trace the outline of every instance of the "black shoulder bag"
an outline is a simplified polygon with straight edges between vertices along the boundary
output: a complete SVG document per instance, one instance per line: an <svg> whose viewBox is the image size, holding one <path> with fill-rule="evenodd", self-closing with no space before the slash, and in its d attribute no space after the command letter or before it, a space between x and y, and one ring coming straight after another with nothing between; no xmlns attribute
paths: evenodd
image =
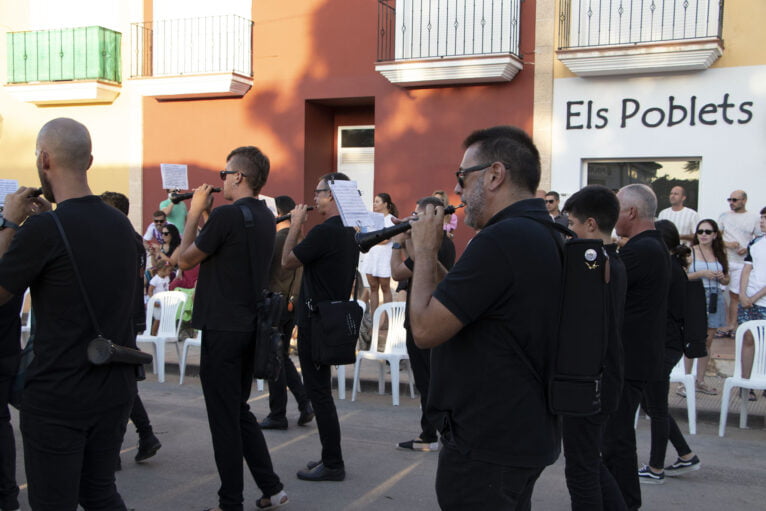
<svg viewBox="0 0 766 511"><path fill-rule="evenodd" d="M358 286L354 286L354 300L324 301L314 304L309 297L306 304L310 312L312 358L315 364L322 365L343 365L355 363L356 357L356 347L359 336L363 312L361 307L357 302ZM356 264L351 270L352 278L356 271Z"/></svg>
<svg viewBox="0 0 766 511"><path fill-rule="evenodd" d="M69 257L89 315L97 336L89 342L87 349L87 360L95 365L104 365L114 363L120 363L136 365L137 379L144 380L143 364L151 363L153 358L150 354L134 349L116 344L109 340L103 335L85 289L84 285L69 242L62 225L55 212L50 212L56 224Z"/></svg>
<svg viewBox="0 0 766 511"><path fill-rule="evenodd" d="M274 382L278 378L283 365L283 341L282 334L278 324L283 308L284 296L280 293L275 293L264 289L256 304L255 346L254 363L254 377L258 379L266 379ZM239 206L245 220L246 233L248 240L248 250L251 258L256 252L256 242L254 233L255 223L252 213L248 207L241 204ZM251 275L254 291L257 292L257 284L255 274L251 269Z"/></svg>

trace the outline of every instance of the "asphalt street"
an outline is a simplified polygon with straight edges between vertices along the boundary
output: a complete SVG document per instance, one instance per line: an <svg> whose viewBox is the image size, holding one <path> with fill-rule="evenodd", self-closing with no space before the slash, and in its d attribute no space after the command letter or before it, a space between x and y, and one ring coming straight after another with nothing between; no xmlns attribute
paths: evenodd
<svg viewBox="0 0 766 511"><path fill-rule="evenodd" d="M347 479L343 482L310 483L298 480L294 474L308 461L319 458L320 446L315 422L303 427L297 427L298 410L290 395L288 410L289 430L265 432L276 471L281 478L290 497L288 510L438 510L434 490L434 481L438 454L396 450L397 443L411 438L418 433L419 401L411 399L402 385L401 406L392 407L390 394L378 395L376 383L366 381L356 402L351 402L350 383L346 400L336 400L341 424ZM141 395L163 447L155 457L140 465L133 461L137 437L133 425L128 426L122 454L122 471L117 474L118 488L129 508L143 511L200 510L216 506L218 483L202 394L198 378L190 376L181 387L173 375L162 385L150 374L147 380L139 385ZM661 486L642 486L645 510L747 510L760 508L766 500L766 467L764 418L751 415L748 431L737 428L738 415L733 413L725 439L717 436L717 421L710 415L702 415L698 421L698 434L687 439L702 461L702 470L670 480ZM544 471L536 486L533 498L533 510L564 510L570 508L563 472L563 457L558 462ZM646 463L649 450L649 421L641 418L638 425L639 460ZM21 487L21 510L28 510L21 443L17 434L18 456L17 478ZM268 393L257 392L254 384L251 406L259 420L268 413ZM246 471L245 510L252 510L261 494ZM686 429L685 410L673 411L682 430ZM666 457L669 464L676 458L671 446ZM18 416L14 413L14 427L18 426Z"/></svg>

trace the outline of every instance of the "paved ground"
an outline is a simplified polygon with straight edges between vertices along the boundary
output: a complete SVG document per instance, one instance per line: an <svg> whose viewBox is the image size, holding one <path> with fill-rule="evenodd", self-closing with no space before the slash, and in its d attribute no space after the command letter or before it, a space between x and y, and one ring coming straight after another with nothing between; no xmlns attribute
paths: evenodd
<svg viewBox="0 0 766 511"><path fill-rule="evenodd" d="M277 473L281 476L291 497L289 509L300 510L424 510L437 509L433 486L437 454L400 451L393 448L397 442L408 439L417 432L419 413L418 401L410 399L403 385L400 407L392 407L390 394L378 396L372 366L365 374L363 389L356 402L350 402L350 379L352 372L349 365L348 399L337 402L343 435L343 444L348 476L343 483L310 483L297 480L294 473L307 461L318 458L320 448L315 423L303 428L294 426L298 413L296 406L290 401L288 416L292 426L286 431L267 431L266 435ZM156 457L141 466L134 463L136 434L130 425L122 457L123 470L118 475L118 486L129 507L144 511L199 510L215 505L218 485L199 380L192 375L181 387L172 367L167 382L160 385L152 375L140 385L141 394L163 446ZM643 487L645 510L683 510L758 509L766 499L764 444L766 440L763 412L754 408L766 404L765 397L750 405L755 415L750 418L750 430L736 428L738 407L732 409L726 438L717 437L718 415L700 399L701 410L697 435L689 437L689 442L702 461L702 470L657 486ZM562 459L546 469L536 487L533 501L535 510L565 510L569 502L563 476ZM648 459L648 421L641 418L638 428L640 460ZM257 417L263 418L268 411L267 394L254 391L251 404ZM252 510L260 494L250 478L246 478L245 509ZM685 409L676 406L674 412L683 430L687 430ZM19 455L18 470L19 483L24 483L23 461ZM23 510L29 509L22 489ZM669 447L668 462L676 458ZM675 398L676 404L684 405L682 398Z"/></svg>

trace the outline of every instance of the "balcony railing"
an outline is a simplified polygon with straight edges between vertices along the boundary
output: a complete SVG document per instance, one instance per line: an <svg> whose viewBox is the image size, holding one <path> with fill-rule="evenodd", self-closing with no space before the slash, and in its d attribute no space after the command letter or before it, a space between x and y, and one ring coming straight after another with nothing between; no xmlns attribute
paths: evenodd
<svg viewBox="0 0 766 511"><path fill-rule="evenodd" d="M436 58L511 54L519 57L519 34L520 0L378 0L378 62Z"/></svg>
<svg viewBox="0 0 766 511"><path fill-rule="evenodd" d="M208 74L213 73L234 73L248 77L252 77L252 21L235 15L225 15L184 19L162 20L132 24L131 31L132 58L131 67L131 77L136 78Z"/></svg>
<svg viewBox="0 0 766 511"><path fill-rule="evenodd" d="M58 82L80 80L99 80L121 84L121 33L98 26L84 27L37 31L7 33L8 49L8 84L21 84L43 82Z"/></svg>
<svg viewBox="0 0 766 511"><path fill-rule="evenodd" d="M559 29L559 50L570 49L633 45L644 43L655 43L688 41L713 38L721 38L723 17L723 0L560 0Z"/></svg>

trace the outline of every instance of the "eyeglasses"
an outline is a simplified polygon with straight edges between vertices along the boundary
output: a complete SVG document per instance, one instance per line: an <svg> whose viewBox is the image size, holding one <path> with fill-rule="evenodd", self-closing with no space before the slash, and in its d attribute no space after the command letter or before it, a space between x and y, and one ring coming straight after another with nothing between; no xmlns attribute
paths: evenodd
<svg viewBox="0 0 766 511"><path fill-rule="evenodd" d="M322 188L320 189L315 189L314 192L315 195L319 194L323 192L329 192L330 190L330 188Z"/></svg>
<svg viewBox="0 0 766 511"><path fill-rule="evenodd" d="M552 204L556 201L553 199L545 199L545 202L548 204Z"/></svg>
<svg viewBox="0 0 766 511"><path fill-rule="evenodd" d="M155 219L152 221L156 224L164 224L165 222L165 220L164 219L158 220L159 219Z"/></svg>
<svg viewBox="0 0 766 511"><path fill-rule="evenodd" d="M488 163L469 167L464 169L460 169L455 173L457 180L458 184L461 188L465 187L464 179L466 175L472 172L480 171L490 167L494 163Z"/></svg>
<svg viewBox="0 0 766 511"><path fill-rule="evenodd" d="M701 235L705 234L706 235L710 235L716 232L716 231L709 229L698 229L696 232L697 235Z"/></svg>
<svg viewBox="0 0 766 511"><path fill-rule="evenodd" d="M223 170L219 171L220 180L225 181L226 179L226 175L229 174L240 174L244 177L248 176L249 175L241 172L242 171L232 170Z"/></svg>
<svg viewBox="0 0 766 511"><path fill-rule="evenodd" d="M737 202L743 199L739 198L727 198L726 200L729 202Z"/></svg>

